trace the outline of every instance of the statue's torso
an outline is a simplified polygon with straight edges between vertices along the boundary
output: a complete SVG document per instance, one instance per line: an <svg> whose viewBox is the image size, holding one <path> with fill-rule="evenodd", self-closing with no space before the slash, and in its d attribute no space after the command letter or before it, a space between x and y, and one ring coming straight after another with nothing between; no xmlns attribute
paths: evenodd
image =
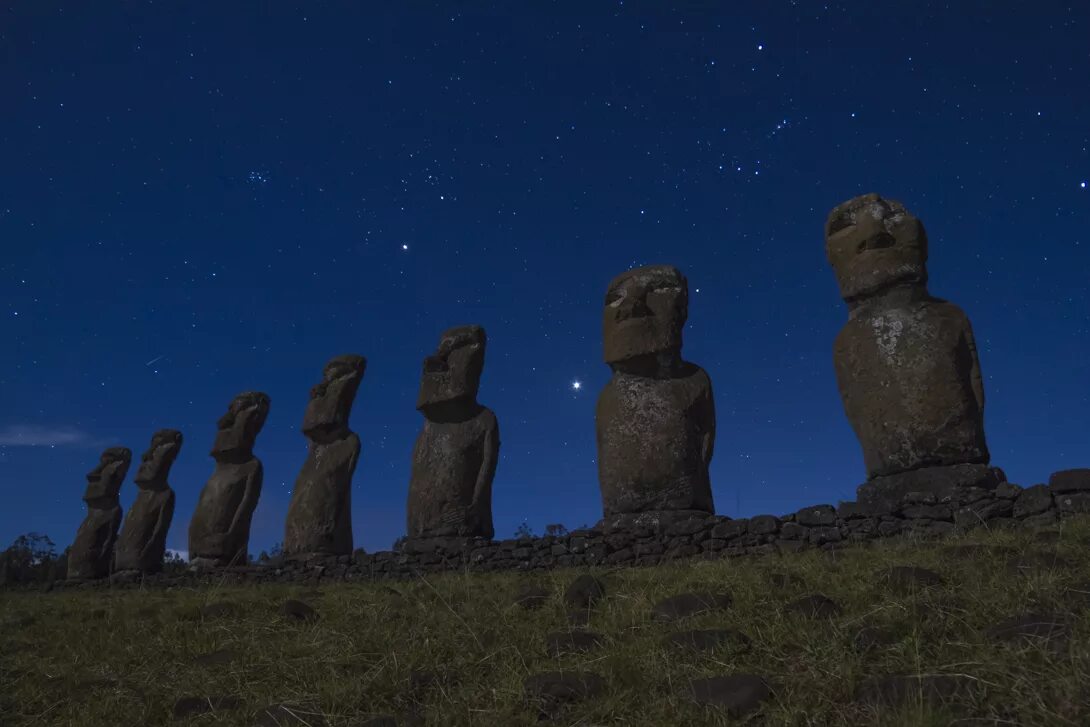
<svg viewBox="0 0 1090 727"><path fill-rule="evenodd" d="M122 519L122 510L119 504L110 507L102 508L88 508L88 512L77 533L69 554L68 567L68 576L79 578L96 578L106 575Z"/></svg>
<svg viewBox="0 0 1090 727"><path fill-rule="evenodd" d="M971 378L979 372L967 317L956 305L931 298L881 310L861 311L848 322L835 340L834 359L838 383L848 418L862 443L868 476L884 475L925 466L987 460L981 415Z"/></svg>
<svg viewBox="0 0 1090 727"><path fill-rule="evenodd" d="M361 448L360 440L354 432L340 439L329 443L311 443L306 460L296 480L286 520L286 532L284 546L286 552L350 552L352 539L350 509L352 479Z"/></svg>
<svg viewBox="0 0 1090 727"><path fill-rule="evenodd" d="M138 559L149 544L156 543L162 549L173 514L175 496L173 490L166 488L161 490L141 489L126 515L117 546L117 566L119 570L139 567Z"/></svg>
<svg viewBox="0 0 1090 727"><path fill-rule="evenodd" d="M201 492L195 512L190 524L190 539L223 535L228 532L246 493L247 483L251 482L259 490L261 485L262 467L260 460L253 458L242 463L229 463L217 462L212 475ZM249 513L242 514L246 519L252 516L252 507Z"/></svg>
<svg viewBox="0 0 1090 727"><path fill-rule="evenodd" d="M411 535L420 535L422 530L430 534L448 530L454 532L481 527L491 531L491 512L490 493L477 492L478 479L484 465L489 464L494 468L496 452L492 452L493 461L486 463L486 443L492 436L498 444L498 422L493 412L485 407L475 416L463 422L437 422L426 419L413 450L409 497L409 530Z"/></svg>
<svg viewBox="0 0 1090 727"><path fill-rule="evenodd" d="M714 437L714 413L710 379L701 368L694 366L686 376L669 379L655 379L616 373L600 395L597 408L597 431L599 476L605 514L659 510L691 509L713 511L707 467L704 457L707 436Z"/></svg>

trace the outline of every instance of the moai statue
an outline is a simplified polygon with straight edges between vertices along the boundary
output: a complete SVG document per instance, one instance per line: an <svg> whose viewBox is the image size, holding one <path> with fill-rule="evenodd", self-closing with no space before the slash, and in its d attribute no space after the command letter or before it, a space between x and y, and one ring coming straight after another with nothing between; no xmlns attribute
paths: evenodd
<svg viewBox="0 0 1090 727"><path fill-rule="evenodd" d="M715 514L708 469L712 457L715 431L715 416L711 381L704 369L681 358L682 331L687 318L688 298L687 280L674 266L658 265L633 269L614 278L608 286L603 317L604 357L614 374L599 396L596 414L598 468L604 515L599 528L654 527L678 520Z"/></svg>
<svg viewBox="0 0 1090 727"><path fill-rule="evenodd" d="M868 481L857 489L858 501L889 508L898 506L907 492L928 492L941 498L964 486L993 487L1000 481L1001 471L990 467L983 425L984 391L974 338L968 318L958 306L930 295L927 290L927 239L923 224L900 203L871 193L848 200L832 210L825 224L826 255L837 276L840 292L849 308L849 320L835 340L834 365L845 412L861 444Z"/></svg>
<svg viewBox="0 0 1090 727"><path fill-rule="evenodd" d="M252 454L255 441L264 423L270 407L270 398L262 392L245 392L235 397L224 416L218 422L218 432L210 454L216 461L215 469L201 493L189 527L189 555L192 566L199 568L210 566L246 565L248 561L248 543L252 518L262 487L263 471L262 462Z"/></svg>
<svg viewBox="0 0 1090 727"><path fill-rule="evenodd" d="M172 521L175 504L175 494L167 482L169 472L181 448L183 439L181 431L163 428L153 435L150 446L144 455L133 481L140 490L126 517L115 551L114 570L118 572L134 571L142 573L155 573L162 569L167 534Z"/></svg>
<svg viewBox="0 0 1090 727"><path fill-rule="evenodd" d="M416 408L425 416L425 423L414 445L407 508L407 534L409 538L450 537L492 537L494 533L491 504L492 482L497 464L500 444L498 421L494 413L476 401L485 356L486 336L483 327L472 325L452 328L442 333L436 353L425 358Z"/></svg>
<svg viewBox="0 0 1090 727"><path fill-rule="evenodd" d="M67 579L95 579L109 576L118 531L122 523L122 511L119 501L119 491L131 463L131 450L124 447L110 447L101 454L98 466L86 475L88 484L83 497L88 507L88 514L79 529L69 552Z"/></svg>
<svg viewBox="0 0 1090 727"><path fill-rule="evenodd" d="M366 368L365 357L357 355L343 355L332 359L324 367L322 381L312 388L302 427L303 433L310 441L309 453L296 482L287 516L283 551L286 556L345 555L352 553L353 542L351 520L351 483L361 449L359 437L347 427L352 405Z"/></svg>

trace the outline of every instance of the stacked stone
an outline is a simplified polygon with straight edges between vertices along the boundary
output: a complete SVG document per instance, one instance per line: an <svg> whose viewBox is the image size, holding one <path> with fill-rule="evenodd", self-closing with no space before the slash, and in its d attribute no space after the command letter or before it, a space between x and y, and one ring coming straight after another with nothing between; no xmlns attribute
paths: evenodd
<svg viewBox="0 0 1090 727"><path fill-rule="evenodd" d="M958 306L930 295L927 290L927 237L922 223L899 203L872 193L853 198L831 210L825 225L826 255L836 274L841 296L849 306L849 320L835 340L834 361L839 389L848 418L862 446L868 481L857 489L858 500L876 514L893 511L909 493L928 493L938 498L955 497L959 491L992 490L1004 480L1001 470L990 467L983 425L984 392L975 342L968 318Z"/></svg>
<svg viewBox="0 0 1090 727"><path fill-rule="evenodd" d="M119 491L131 463L132 451L124 447L110 447L101 454L98 466L86 475L87 485L83 498L88 508L87 516L80 526L68 555L67 578L72 580L99 579L109 575L119 528L122 523L122 510L119 500Z"/></svg>
<svg viewBox="0 0 1090 727"><path fill-rule="evenodd" d="M311 559L318 556L348 554L352 552L353 540L351 518L351 483L361 450L360 438L347 427L352 406L366 368L366 359L358 355L343 355L330 360L324 368L322 381L311 389L302 429L310 444L307 458L297 478L287 516L283 549L287 557Z"/></svg>
<svg viewBox="0 0 1090 727"><path fill-rule="evenodd" d="M688 294L686 278L673 266L659 265L633 269L614 278L608 286L603 315L604 358L614 374L599 396L596 412L596 427L599 479L604 515L598 526L608 529L622 529L647 525L659 527L674 521L705 517L715 512L708 469L712 457L715 433L715 411L710 379L704 369L681 358L682 331L687 318Z"/></svg>
<svg viewBox="0 0 1090 727"><path fill-rule="evenodd" d="M253 447L267 416L270 406L270 398L262 392L245 392L235 397L224 416L218 422L218 432L210 454L217 461L213 473L203 489L189 527L189 551L191 564L197 568L245 564L248 560L248 545L251 522L261 491L263 475L262 462L253 455Z"/></svg>
<svg viewBox="0 0 1090 727"><path fill-rule="evenodd" d="M498 420L492 410L478 403L477 398L485 357L486 335L482 326L468 325L443 331L436 351L424 360L417 405L425 420L414 446L407 507L407 534L410 539L492 537L494 532L491 506L492 484L498 460L500 443Z"/></svg>
<svg viewBox="0 0 1090 727"><path fill-rule="evenodd" d="M166 546L166 539L173 517L176 495L167 482L169 472L181 449L183 438L181 431L163 428L153 435L149 449L145 452L134 480L140 490L125 520L115 553L115 572L124 573L133 572L147 574L161 570Z"/></svg>
<svg viewBox="0 0 1090 727"><path fill-rule="evenodd" d="M939 537L979 525L976 510L992 508L1001 513L988 520L988 528L1019 528L1038 531L1076 515L1090 513L1090 469L1074 469L1053 473L1048 483L1026 488L1004 482L992 490L967 495L980 499L944 501L928 493L913 494L891 514L870 515L857 502L813 505L783 516L761 515L740 519L717 516L671 522L662 527L639 526L626 530L584 529L562 535L494 541L486 538L409 539L401 550L326 557L318 561L296 560L226 568L207 575L195 570L176 575L156 574L144 578L143 586L173 586L209 583L309 583L346 580L409 579L424 573L469 570L482 572L542 570L552 568L594 566L646 566L690 558L711 559L792 552L813 548L832 550L890 537ZM99 586L107 580L67 583Z"/></svg>

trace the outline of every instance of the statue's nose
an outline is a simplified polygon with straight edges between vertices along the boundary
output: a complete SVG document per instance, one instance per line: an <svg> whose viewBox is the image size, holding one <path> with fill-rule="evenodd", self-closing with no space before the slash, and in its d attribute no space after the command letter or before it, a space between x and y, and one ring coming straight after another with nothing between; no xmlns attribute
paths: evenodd
<svg viewBox="0 0 1090 727"><path fill-rule="evenodd" d="M867 237L860 243L860 250L868 250L892 247L896 244L896 240L890 233L882 231Z"/></svg>
<svg viewBox="0 0 1090 727"><path fill-rule="evenodd" d="M425 373L440 373L449 370L449 367L444 357L432 355L425 358L424 365L424 369Z"/></svg>
<svg viewBox="0 0 1090 727"><path fill-rule="evenodd" d="M646 293L636 293L634 294L626 295L622 300L618 310L617 319L623 321L631 318L646 317L652 315L652 312L646 303Z"/></svg>

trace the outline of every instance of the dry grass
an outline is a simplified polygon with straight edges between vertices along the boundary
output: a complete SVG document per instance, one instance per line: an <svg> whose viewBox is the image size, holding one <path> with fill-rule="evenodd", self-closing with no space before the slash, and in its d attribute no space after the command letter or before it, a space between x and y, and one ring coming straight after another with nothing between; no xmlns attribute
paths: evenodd
<svg viewBox="0 0 1090 727"><path fill-rule="evenodd" d="M333 727L363 724L370 715L396 714L399 724L509 726L539 724L539 712L523 698L523 679L543 671L591 670L606 678L606 693L567 705L549 723L564 725L984 725L1090 725L1088 614L1082 601L1066 589L1090 582L1090 563L1086 557L1090 519L1065 520L1057 543L1038 542L1032 533L977 531L961 538L930 542L881 542L872 548L753 558L694 561L652 568L590 570L605 581L608 595L592 609L588 627L605 637L598 649L550 657L544 647L546 633L569 628L562 594L582 568L537 573L445 574L410 582L323 584L318 594L285 585L172 591L132 590L0 594L0 725L67 725L82 727L172 724L254 725L256 711L271 703L313 704ZM981 689L954 702L957 713L915 708L876 710L853 700L860 682L885 674L961 674L973 679ZM770 680L775 693L759 710L739 719L692 702L684 693L690 678L752 672ZM987 629L1003 619L1033 610L1066 613L1072 620L1072 636L1057 649L1040 640L1012 646L987 637ZM729 609L695 615L676 624L655 623L648 615L655 601L685 591L727 591L735 600ZM750 651L685 652L662 645L666 633L687 629L736 628L753 640ZM944 548L959 541L1014 547L1017 553L1057 552L1071 561L1068 567L1010 573L1005 555L951 556ZM940 572L946 583L897 596L874 573L893 565L914 565ZM180 696L236 695L237 707L175 721L171 711ZM820 592L841 604L843 614L824 621L793 615L783 609L794 598ZM858 630L867 625L889 625L900 637L894 643L861 653L852 646ZM534 611L514 603L514 595L527 580L546 586L553 595ZM280 604L292 597L311 603L320 617L314 622L293 622L280 615ZM447 676L429 688L412 688L412 671L435 671ZM205 618L199 608L216 601L237 604L237 613ZM805 586L770 586L770 572L795 573ZM222 663L202 664L197 657L223 649L234 655ZM988 721L956 721L953 715L988 717Z"/></svg>

